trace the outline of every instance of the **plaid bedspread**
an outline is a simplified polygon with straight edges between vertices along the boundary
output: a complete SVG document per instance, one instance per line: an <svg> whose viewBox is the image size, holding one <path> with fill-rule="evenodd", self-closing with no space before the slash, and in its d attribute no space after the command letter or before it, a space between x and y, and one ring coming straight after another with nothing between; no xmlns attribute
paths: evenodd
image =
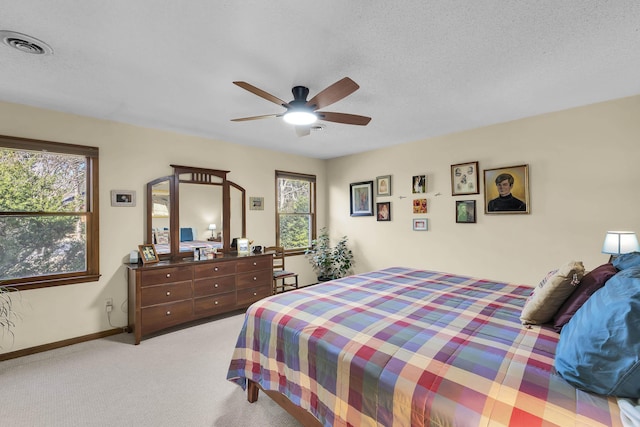
<svg viewBox="0 0 640 427"><path fill-rule="evenodd" d="M621 426L616 399L590 394L576 389L553 372L553 358L559 335L547 327L522 327L519 318L521 308L533 288L429 271L401 268L390 268L354 276L273 296L258 302L249 308L228 370L228 378L245 387L247 378L256 381L265 389L282 392L294 403L312 413L326 426Z"/></svg>

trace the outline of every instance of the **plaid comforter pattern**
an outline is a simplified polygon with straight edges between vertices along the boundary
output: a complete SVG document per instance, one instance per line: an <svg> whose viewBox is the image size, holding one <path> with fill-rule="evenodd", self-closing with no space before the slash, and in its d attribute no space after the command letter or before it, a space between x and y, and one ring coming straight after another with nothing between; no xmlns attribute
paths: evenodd
<svg viewBox="0 0 640 427"><path fill-rule="evenodd" d="M559 335L546 327L526 327L520 324L519 316L523 305L533 288L436 272L404 268L389 268L276 295L257 302L249 308L231 362L227 378L245 387L247 378L256 381L265 389L282 392L295 404L309 411L326 426L621 426L616 400L576 390L553 371L553 358Z"/></svg>

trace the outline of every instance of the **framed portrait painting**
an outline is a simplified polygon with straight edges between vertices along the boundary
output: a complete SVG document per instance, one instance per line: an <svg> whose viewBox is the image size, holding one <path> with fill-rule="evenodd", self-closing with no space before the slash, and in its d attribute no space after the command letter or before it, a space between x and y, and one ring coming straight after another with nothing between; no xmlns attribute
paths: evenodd
<svg viewBox="0 0 640 427"><path fill-rule="evenodd" d="M456 201L456 223L476 223L476 200L464 200L462 201Z"/></svg>
<svg viewBox="0 0 640 427"><path fill-rule="evenodd" d="M486 214L526 214L530 213L530 204L528 170L528 165L513 166L484 170L484 202Z"/></svg>
<svg viewBox="0 0 640 427"><path fill-rule="evenodd" d="M385 176L380 176L376 178L376 196L391 196L391 178L390 174Z"/></svg>
<svg viewBox="0 0 640 427"><path fill-rule="evenodd" d="M350 184L350 216L374 216L373 207L373 181L364 181Z"/></svg>
<svg viewBox="0 0 640 427"><path fill-rule="evenodd" d="M451 165L451 181L452 195L454 196L458 195L479 194L479 179L478 162L468 162L459 164Z"/></svg>
<svg viewBox="0 0 640 427"><path fill-rule="evenodd" d="M391 202L378 202L380 203L376 203L377 221L390 221L391 219Z"/></svg>

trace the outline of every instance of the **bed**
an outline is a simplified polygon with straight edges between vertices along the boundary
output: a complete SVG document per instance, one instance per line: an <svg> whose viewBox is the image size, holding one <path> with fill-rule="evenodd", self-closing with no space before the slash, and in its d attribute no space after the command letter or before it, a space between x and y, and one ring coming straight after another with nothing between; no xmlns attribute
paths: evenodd
<svg viewBox="0 0 640 427"><path fill-rule="evenodd" d="M598 395L577 389L557 374L554 368L554 355L560 336L551 326L523 325L520 318L523 307L533 291L530 287L431 271L395 267L340 279L269 297L249 307L232 357L227 378L248 390L249 401L257 400L258 390L265 391L306 425L345 426L622 426L617 398Z"/></svg>

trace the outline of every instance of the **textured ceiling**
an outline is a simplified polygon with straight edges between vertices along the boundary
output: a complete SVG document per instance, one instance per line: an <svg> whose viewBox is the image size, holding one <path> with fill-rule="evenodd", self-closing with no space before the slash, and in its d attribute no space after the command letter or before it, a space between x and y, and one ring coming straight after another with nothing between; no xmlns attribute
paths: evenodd
<svg viewBox="0 0 640 427"><path fill-rule="evenodd" d="M0 44L0 100L56 110L320 158L331 158L640 93L640 4L639 0L443 1L409 0L396 1L290 0L283 1L67 0L0 0L0 29L24 33L47 42L54 50L53 56L30 55ZM292 100L291 89L295 84L310 87L310 97L346 75L358 83L361 89L324 110L372 116L372 121L365 127L322 122L326 128L298 138L292 127L278 118L236 123L231 118L277 113L285 110L232 84L236 80L246 81L284 100Z"/></svg>

